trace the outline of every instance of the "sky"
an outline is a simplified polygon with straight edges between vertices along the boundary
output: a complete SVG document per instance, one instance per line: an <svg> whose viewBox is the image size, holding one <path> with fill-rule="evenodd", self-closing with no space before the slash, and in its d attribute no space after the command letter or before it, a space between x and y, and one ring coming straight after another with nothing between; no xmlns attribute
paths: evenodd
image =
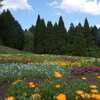
<svg viewBox="0 0 100 100"><path fill-rule="evenodd" d="M9 9L14 18L18 21L24 31L24 29L29 29L32 25L36 25L37 17L39 13L40 16L42 20L43 18L46 24L47 24L48 21L51 21L54 26L54 23L59 21L59 17L62 16L63 18L64 23L67 30L69 29L71 23L75 24L73 25L75 26L79 24L77 23L81 23L82 26L84 26L85 17L86 19L87 17L89 24L90 27L96 25L98 27L100 27L100 0L4 0L1 2L3 5L4 6L0 9L0 13L2 13L3 10L5 10Z"/></svg>

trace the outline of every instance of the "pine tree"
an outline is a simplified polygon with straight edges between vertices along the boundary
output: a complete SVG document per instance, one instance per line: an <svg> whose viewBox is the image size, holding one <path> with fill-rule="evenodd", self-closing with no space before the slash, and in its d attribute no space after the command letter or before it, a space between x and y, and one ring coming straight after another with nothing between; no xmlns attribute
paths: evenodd
<svg viewBox="0 0 100 100"><path fill-rule="evenodd" d="M46 26L43 18L42 20L40 17L40 15L38 15L37 22L36 21L36 26L34 36L34 45L35 53L40 53L41 54L45 53L45 43L44 43L46 31Z"/></svg>
<svg viewBox="0 0 100 100"><path fill-rule="evenodd" d="M87 53L85 41L82 31L82 27L80 23L79 23L77 27L76 34L74 41L73 48L73 55L76 56L87 56Z"/></svg>
<svg viewBox="0 0 100 100"><path fill-rule="evenodd" d="M96 26L94 24L94 27L91 27L92 40L92 44L95 45L97 45L98 37L98 30Z"/></svg>
<svg viewBox="0 0 100 100"><path fill-rule="evenodd" d="M72 51L74 40L76 34L76 30L73 23L72 24L71 22L70 27L67 34L67 51L68 53L72 53Z"/></svg>
<svg viewBox="0 0 100 100"><path fill-rule="evenodd" d="M90 30L89 25L87 18L86 18L84 23L83 32L86 44L87 49L88 48L92 46L92 35Z"/></svg>
<svg viewBox="0 0 100 100"><path fill-rule="evenodd" d="M24 34L22 29L19 23L16 21L8 9L7 11L3 11L3 12L0 16L0 23L1 21L0 26L0 34L1 40L3 45L7 46L21 50L23 49L24 41Z"/></svg>
<svg viewBox="0 0 100 100"><path fill-rule="evenodd" d="M58 24L58 29L57 33L58 31L57 36L57 40L56 38L57 44L57 48L59 52L59 54L66 54L67 50L66 52L67 48L66 39L66 29L63 21L62 16L60 16Z"/></svg>
<svg viewBox="0 0 100 100"><path fill-rule="evenodd" d="M45 53L48 54L46 53L51 53L52 55L52 44L54 40L53 37L53 26L51 21L48 21L47 24L46 32L45 37Z"/></svg>

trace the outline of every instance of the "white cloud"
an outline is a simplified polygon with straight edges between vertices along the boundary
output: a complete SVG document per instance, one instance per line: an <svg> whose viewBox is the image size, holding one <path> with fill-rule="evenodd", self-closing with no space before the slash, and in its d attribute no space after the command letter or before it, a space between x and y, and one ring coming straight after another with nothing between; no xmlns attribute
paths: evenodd
<svg viewBox="0 0 100 100"><path fill-rule="evenodd" d="M57 5L59 3L56 1L51 2L53 3L48 3L49 6Z"/></svg>
<svg viewBox="0 0 100 100"><path fill-rule="evenodd" d="M16 10L20 9L24 10L25 9L33 11L32 7L26 2L29 0L5 0L1 2L3 5L2 9L1 10L5 9L9 9Z"/></svg>
<svg viewBox="0 0 100 100"><path fill-rule="evenodd" d="M96 0L62 0L62 1L59 5L55 6L55 8L59 8L64 10L69 13L79 12L90 13L94 15L100 15L100 1Z"/></svg>
<svg viewBox="0 0 100 100"><path fill-rule="evenodd" d="M60 17L61 13L62 12L56 12L55 15L59 15Z"/></svg>
<svg viewBox="0 0 100 100"><path fill-rule="evenodd" d="M100 28L100 24L97 24L96 27L99 28Z"/></svg>

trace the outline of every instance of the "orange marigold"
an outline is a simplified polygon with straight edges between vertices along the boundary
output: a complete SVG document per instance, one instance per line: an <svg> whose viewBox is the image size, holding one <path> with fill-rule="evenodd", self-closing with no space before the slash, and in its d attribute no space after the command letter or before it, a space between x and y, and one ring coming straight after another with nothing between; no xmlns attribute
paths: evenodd
<svg viewBox="0 0 100 100"><path fill-rule="evenodd" d="M98 90L96 89L92 89L91 92L94 93L98 93Z"/></svg>
<svg viewBox="0 0 100 100"><path fill-rule="evenodd" d="M81 78L84 80L86 80L86 78L84 77Z"/></svg>
<svg viewBox="0 0 100 100"><path fill-rule="evenodd" d="M67 100L66 95L64 94L58 94L60 95L56 96L56 99L59 100Z"/></svg>
<svg viewBox="0 0 100 100"><path fill-rule="evenodd" d="M97 86L95 85L91 85L88 87L93 88L97 88Z"/></svg>
<svg viewBox="0 0 100 100"><path fill-rule="evenodd" d="M36 93L37 94L34 94L30 97L33 99L40 99L41 98L40 94Z"/></svg>
<svg viewBox="0 0 100 100"><path fill-rule="evenodd" d="M80 95L85 93L81 90L77 90L76 93Z"/></svg>
<svg viewBox="0 0 100 100"><path fill-rule="evenodd" d="M4 99L6 100L15 100L15 98L11 96L12 97L8 97Z"/></svg>
<svg viewBox="0 0 100 100"><path fill-rule="evenodd" d="M60 85L55 85L56 88L60 88Z"/></svg>

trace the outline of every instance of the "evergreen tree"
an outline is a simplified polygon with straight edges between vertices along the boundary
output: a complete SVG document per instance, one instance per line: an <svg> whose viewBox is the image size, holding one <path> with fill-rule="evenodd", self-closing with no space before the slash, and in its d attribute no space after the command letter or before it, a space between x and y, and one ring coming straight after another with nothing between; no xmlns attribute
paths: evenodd
<svg viewBox="0 0 100 100"><path fill-rule="evenodd" d="M44 19L40 19L40 15L38 15L36 26L35 31L34 38L34 42L35 52L38 53L42 54L45 53L45 46L44 39L45 41L46 28L45 24Z"/></svg>
<svg viewBox="0 0 100 100"><path fill-rule="evenodd" d="M1 40L3 45L7 46L21 50L23 49L24 41L24 34L22 29L20 25L14 18L8 9L7 11L3 11L3 12L0 16L0 23L1 21L0 26L0 35L1 39L0 40Z"/></svg>
<svg viewBox="0 0 100 100"><path fill-rule="evenodd" d="M45 53L47 54L48 53L52 53L52 45L54 40L53 37L54 39L53 32L53 26L51 21L48 21L47 24L46 32L45 37Z"/></svg>
<svg viewBox="0 0 100 100"><path fill-rule="evenodd" d="M83 32L86 44L87 49L88 48L92 46L92 37L91 32L89 26L89 24L87 18L86 18L84 23Z"/></svg>
<svg viewBox="0 0 100 100"><path fill-rule="evenodd" d="M51 36L52 43L51 44L51 50L53 54L59 54L58 43L57 45L58 41L58 27L57 23L55 23L53 28L53 32Z"/></svg>
<svg viewBox="0 0 100 100"><path fill-rule="evenodd" d="M73 55L76 56L86 56L87 54L86 46L84 38L82 31L82 27L80 23L79 23L77 27L76 34L74 41L73 48Z"/></svg>
<svg viewBox="0 0 100 100"><path fill-rule="evenodd" d="M92 40L92 44L97 45L98 37L98 30L96 26L94 24L94 27L91 27Z"/></svg>
<svg viewBox="0 0 100 100"><path fill-rule="evenodd" d="M98 35L97 44L100 48L100 27L98 30Z"/></svg>
<svg viewBox="0 0 100 100"><path fill-rule="evenodd" d="M67 50L66 52L67 48L66 39L66 34L67 32L65 27L64 24L62 17L63 16L60 16L58 24L58 31L56 32L58 32L56 37L56 41L57 45L56 43L57 47L57 50L60 52L57 54L66 54Z"/></svg>
<svg viewBox="0 0 100 100"><path fill-rule="evenodd" d="M73 23L72 24L71 22L70 27L68 31L67 38L67 51L68 53L72 53L72 51L74 40L76 34L76 30Z"/></svg>
<svg viewBox="0 0 100 100"><path fill-rule="evenodd" d="M24 49L22 50L29 52L34 52L34 48L33 43L34 34L32 32L24 31L25 41Z"/></svg>

